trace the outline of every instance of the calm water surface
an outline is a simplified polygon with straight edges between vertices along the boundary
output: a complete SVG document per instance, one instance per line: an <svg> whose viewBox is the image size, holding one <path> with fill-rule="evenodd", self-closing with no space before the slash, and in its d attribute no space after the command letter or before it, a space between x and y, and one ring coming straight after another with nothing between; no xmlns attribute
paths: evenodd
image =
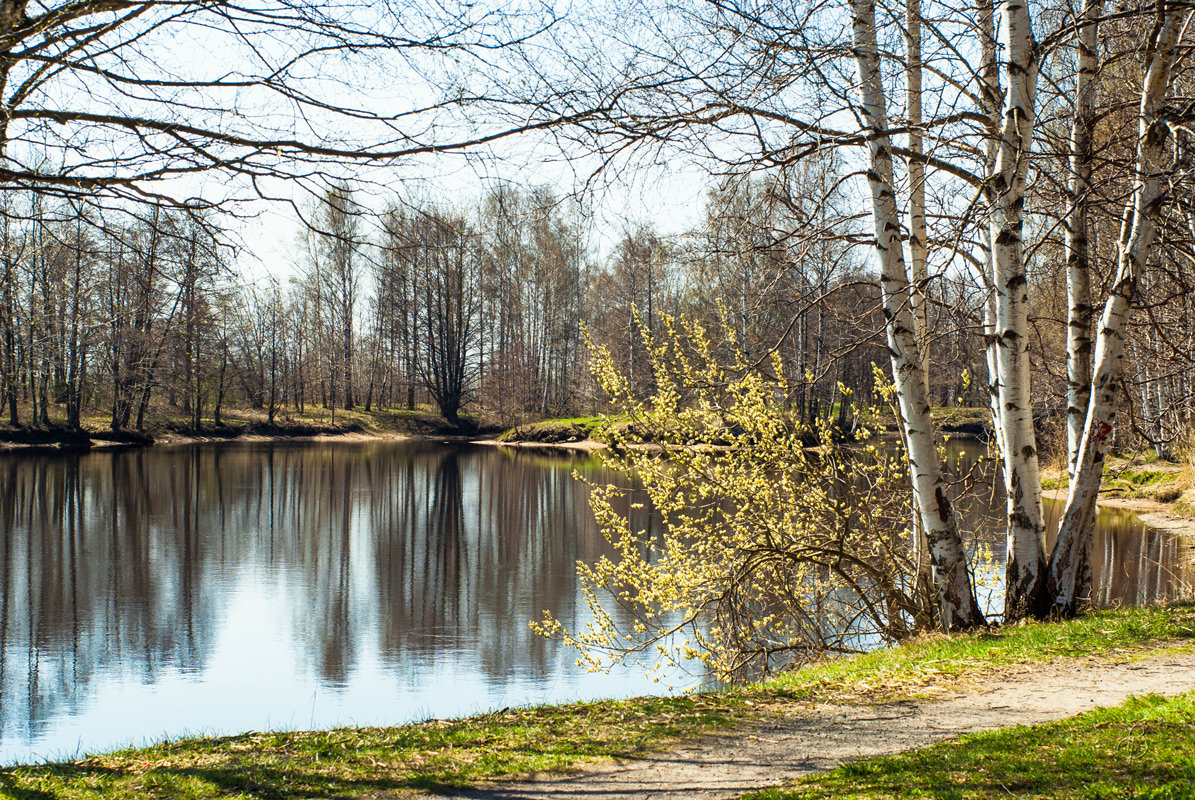
<svg viewBox="0 0 1195 800"><path fill-rule="evenodd" d="M609 552L588 509L588 489L570 476L574 467L602 479L598 466L585 458L423 442L232 444L65 456L0 457L0 763L54 758L186 734L396 723L531 703L658 692L693 684L695 677L679 674L655 684L641 667L594 675L576 667L573 652L531 634L527 624L545 608L574 628L588 620L574 565ZM1103 516L1096 549L1124 565L1115 571L1099 566L1101 602L1161 600L1182 592L1189 581L1173 538L1146 531L1129 516ZM978 500L967 509L972 529L984 527L990 503ZM639 528L655 524L647 512L632 509Z"/></svg>
<svg viewBox="0 0 1195 800"><path fill-rule="evenodd" d="M523 704L605 696L628 696L666 689L645 676L643 668L593 675L575 666L575 653L532 634L527 623L546 609L571 626L588 619L574 571L577 559L593 560L607 551L588 510L587 489L570 476L576 460L485 448L402 442L335 444L235 444L65 456L0 457L0 763L56 757L189 733L396 723ZM684 675L675 677L676 687L694 682Z"/></svg>

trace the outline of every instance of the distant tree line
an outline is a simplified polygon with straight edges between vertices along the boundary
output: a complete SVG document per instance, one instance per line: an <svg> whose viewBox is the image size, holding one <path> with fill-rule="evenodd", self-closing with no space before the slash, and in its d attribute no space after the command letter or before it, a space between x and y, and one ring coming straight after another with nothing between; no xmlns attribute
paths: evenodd
<svg viewBox="0 0 1195 800"><path fill-rule="evenodd" d="M647 224L627 227L600 258L594 254L592 223L577 204L546 189L495 183L472 205L395 200L379 214L362 209L348 185L334 186L312 206L297 262L284 274L253 283L237 272L220 215L149 205L116 214L31 193L9 208L0 235L0 413L10 425L145 429L149 420L166 418L189 430L225 424L228 408L259 411L266 419L349 409L430 409L457 425L462 413L501 424L602 411L602 400L589 373L585 330L644 394L651 391L651 369L641 329L659 336L667 319L683 314L704 321L709 331L730 331L748 356L768 370L776 354L794 416L848 422L851 400L872 401L875 368L888 372L880 293L857 233L861 213L840 191L839 165L827 158L764 177L726 176L708 194L700 223L684 236L662 236ZM1158 284L1159 301L1129 346L1139 378L1133 382L1131 423L1118 433L1124 442L1165 443L1181 425L1190 376L1171 355L1191 336L1189 293ZM930 284L926 315L929 397L936 406L988 404L981 308L968 274L947 274ZM1037 373L1051 391L1042 395L1038 412L1059 418L1065 409L1064 342L1049 322L1065 312L1065 287L1051 270L1041 271Z"/></svg>
<svg viewBox="0 0 1195 800"><path fill-rule="evenodd" d="M686 236L663 237L646 224L626 229L600 262L589 244L595 236L578 206L547 189L493 184L473 206L393 201L380 215L363 210L348 185L333 186L311 209L298 263L287 274L252 283L237 273L219 216L149 206L114 215L32 194L10 212L0 235L0 399L9 425L100 425L141 431L156 416L191 429L223 425L229 408L259 410L267 419L325 411L431 408L456 425L462 413L504 423L603 410L589 373L585 334L611 351L644 392L652 388L642 330L659 333L670 317L683 314L704 319L712 331L727 326L762 364L776 350L795 412L807 419L846 413L840 390L871 392L874 363L882 363L878 293L854 256L850 241L827 232L842 221L831 178L819 170L818 186L802 175L792 181L727 179L710 193L704 223Z"/></svg>

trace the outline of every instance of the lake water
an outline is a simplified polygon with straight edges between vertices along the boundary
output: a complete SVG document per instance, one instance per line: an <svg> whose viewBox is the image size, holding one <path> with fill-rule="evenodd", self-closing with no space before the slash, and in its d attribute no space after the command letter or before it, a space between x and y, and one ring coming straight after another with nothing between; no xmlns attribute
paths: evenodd
<svg viewBox="0 0 1195 800"><path fill-rule="evenodd" d="M686 674L655 683L641 666L595 675L576 667L574 652L534 635L527 626L544 609L574 628L588 619L574 564L609 552L589 513L586 487L572 478L573 468L603 479L599 466L586 457L429 442L311 442L288 444L237 443L75 455L0 456L0 763L56 758L181 735L406 722L534 703L678 690L698 680ZM1167 599L1184 584L1172 538L1144 530L1129 518L1104 516L1097 550L1125 555L1121 572L1101 576L1101 600ZM655 524L647 511L631 510L640 529Z"/></svg>
<svg viewBox="0 0 1195 800"><path fill-rule="evenodd" d="M525 704L666 690L637 668L595 675L575 667L575 654L533 634L527 624L546 609L570 626L585 622L587 610L575 574L575 563L608 552L588 510L587 489L570 475L575 459L501 451L495 448L400 442L233 444L60 456L0 457L0 763L54 757L189 733L396 723ZM679 675L677 687L694 681Z"/></svg>

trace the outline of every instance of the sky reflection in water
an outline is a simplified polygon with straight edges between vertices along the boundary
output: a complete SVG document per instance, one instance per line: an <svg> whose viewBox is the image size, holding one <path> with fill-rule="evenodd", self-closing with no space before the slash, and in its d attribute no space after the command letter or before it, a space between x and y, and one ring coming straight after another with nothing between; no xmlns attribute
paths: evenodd
<svg viewBox="0 0 1195 800"><path fill-rule="evenodd" d="M232 444L79 455L0 458L0 764L54 758L188 734L398 723L525 704L659 692L697 682L683 673L655 684L642 667L591 675L575 665L575 653L531 634L527 623L546 608L572 628L588 620L574 565L609 552L589 513L587 487L571 478L574 467L596 476L600 468L589 458L423 442ZM1103 603L1167 599L1188 585L1174 538L1146 531L1126 515L1103 515L1096 551L1125 565L1109 582L1097 568ZM966 529L998 528L1003 500L987 493L961 505ZM646 510L631 509L637 529L658 524ZM976 444L955 447L964 462L976 456ZM1003 543L990 535L998 561Z"/></svg>
<svg viewBox="0 0 1195 800"><path fill-rule="evenodd" d="M586 488L570 477L575 460L424 443L339 443L211 446L37 458L0 457L0 742L0 762L37 760L192 733L393 723L524 704L661 691L639 667L593 675L574 666L574 653L531 634L527 622L546 608L572 626L585 621L587 612L576 581L575 562L608 552L588 510ZM676 687L694 682L680 674Z"/></svg>

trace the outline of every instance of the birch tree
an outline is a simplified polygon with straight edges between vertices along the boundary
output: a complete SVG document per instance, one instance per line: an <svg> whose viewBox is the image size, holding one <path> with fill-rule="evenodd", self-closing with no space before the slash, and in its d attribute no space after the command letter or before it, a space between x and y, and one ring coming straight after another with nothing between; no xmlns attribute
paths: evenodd
<svg viewBox="0 0 1195 800"><path fill-rule="evenodd" d="M1028 287L1022 242L1026 175L1030 164L1035 120L1038 60L1027 0L1003 0L1000 22L1006 49L1003 115L995 162L988 182L995 318L996 365L998 373L999 423L1007 503L1007 539L1005 620L1011 620L1044 611L1046 581L1040 473L1033 417L1029 352Z"/></svg>
<svg viewBox="0 0 1195 800"><path fill-rule="evenodd" d="M1170 124L1162 113L1178 48L1179 37L1188 12L1175 0L1159 0L1146 46L1144 62L1146 67L1139 101L1137 151L1132 199L1123 219L1115 279L1100 320L1095 347L1091 394L1059 534L1050 563L1050 582L1053 604L1063 612L1073 612L1090 599L1091 569L1090 547L1097 499L1123 385L1125 337L1133 300L1153 245L1163 194Z"/></svg>
<svg viewBox="0 0 1195 800"><path fill-rule="evenodd" d="M1098 32L1103 0L1086 0L1075 28L1078 52L1074 110L1069 141L1069 169L1064 220L1068 307L1067 328L1067 456L1068 476L1073 479L1090 395L1091 375L1091 288L1088 232L1092 166L1092 140L1095 121L1096 77L1098 69Z"/></svg>
<svg viewBox="0 0 1195 800"><path fill-rule="evenodd" d="M872 200L876 255L880 265L886 328L894 382L908 456L915 505L927 540L941 625L947 630L974 627L985 621L976 601L955 516L947 496L937 450L912 310L894 187L892 156L875 25L875 6L873 0L852 0L854 48L858 67L861 110L868 143L869 164L868 179Z"/></svg>

